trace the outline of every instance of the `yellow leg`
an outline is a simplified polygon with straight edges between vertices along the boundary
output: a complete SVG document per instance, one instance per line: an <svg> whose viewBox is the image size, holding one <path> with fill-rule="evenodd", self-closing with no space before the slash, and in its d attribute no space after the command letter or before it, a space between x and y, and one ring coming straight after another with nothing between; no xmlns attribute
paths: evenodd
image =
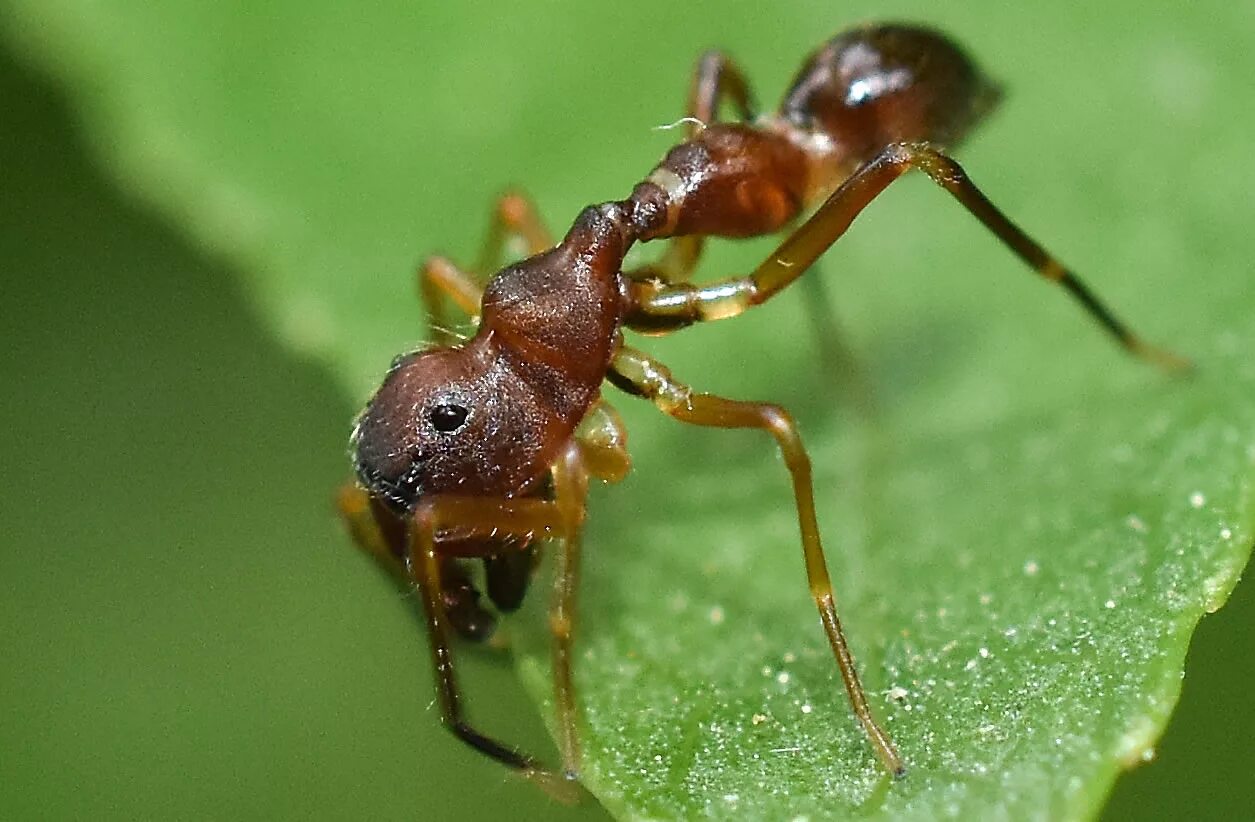
<svg viewBox="0 0 1255 822"><path fill-rule="evenodd" d="M499 197L494 206L489 228L482 253L474 272L465 271L446 257L436 256L427 259L420 268L418 277L420 296L427 311L434 342L441 345L454 345L461 340L453 327L454 319L448 312L448 301L475 324L478 320L481 299L485 280L494 273L508 244L516 238L522 239L528 254L536 254L552 245L550 236L531 201L522 193L510 192Z"/></svg>
<svg viewBox="0 0 1255 822"><path fill-rule="evenodd" d="M1128 352L1167 370L1179 370L1190 366L1187 359L1149 344L1118 319L1079 278L995 207L953 159L926 144L902 143L890 145L838 187L803 225L791 233L751 274L701 286L647 282L632 283L633 307L627 319L628 325L659 334L697 322L729 318L766 301L800 277L844 233L859 214L894 181L913 168L920 169L941 186L1035 272L1063 289Z"/></svg>
<svg viewBox="0 0 1255 822"><path fill-rule="evenodd" d="M613 362L611 380L620 387L650 400L663 412L681 421L701 426L759 429L771 434L776 441L791 476L805 563L810 589L854 712L885 768L896 777L905 774L905 766L890 738L874 719L836 610L834 590L827 570L815 510L810 462L793 420L786 410L776 405L736 401L694 391L673 378L666 366L631 348L622 348Z"/></svg>

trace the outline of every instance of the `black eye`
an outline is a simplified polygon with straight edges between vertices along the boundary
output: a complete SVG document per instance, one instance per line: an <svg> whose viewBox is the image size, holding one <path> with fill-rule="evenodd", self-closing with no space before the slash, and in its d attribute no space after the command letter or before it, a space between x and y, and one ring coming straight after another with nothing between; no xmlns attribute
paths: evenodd
<svg viewBox="0 0 1255 822"><path fill-rule="evenodd" d="M437 431L446 433L454 431L461 427L465 422L469 413L468 409L462 406L454 404L445 404L434 407L430 412L429 419Z"/></svg>

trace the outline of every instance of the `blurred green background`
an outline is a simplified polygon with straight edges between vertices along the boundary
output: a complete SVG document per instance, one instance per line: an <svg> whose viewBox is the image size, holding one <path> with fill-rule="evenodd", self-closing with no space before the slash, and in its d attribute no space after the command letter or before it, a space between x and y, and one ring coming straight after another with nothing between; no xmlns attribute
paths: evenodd
<svg viewBox="0 0 1255 822"><path fill-rule="evenodd" d="M415 690L395 681L399 671L419 682L425 700L429 674L419 626L402 597L349 547L332 510L332 492L346 477L346 432L355 409L324 371L291 357L260 327L224 264L189 247L178 232L122 197L93 167L60 95L5 54L0 59L0 93L6 118L0 136L0 255L4 269L3 476L0 619L0 819L486 818L508 807L540 819L554 813L542 796L447 739L430 705L397 697ZM467 653L466 678L474 684L475 712L504 732L543 747L543 732L504 660ZM379 752L400 750L407 756L381 760Z"/></svg>
<svg viewBox="0 0 1255 822"><path fill-rule="evenodd" d="M349 548L330 507L331 491L346 477L345 437L358 397L345 396L343 377L289 353L260 322L229 261L190 244L180 228L130 199L100 167L64 94L9 44L0 56L0 259L3 270L4 481L0 523L0 818L600 818L597 806L563 809L463 749L440 729L426 695L429 675L416 620L408 604ZM1107 810L1110 818L1240 818L1255 804L1255 708L1246 686L1255 679L1255 597L1247 584L1199 628L1191 651L1181 704L1152 764L1123 777ZM532 705L522 697L506 660L487 651L462 654L477 717L503 737L549 751ZM768 100L799 56L791 52L776 66L750 66ZM690 45L679 65L720 33L688 30L665 35ZM372 264L370 275L394 290L405 269ZM483 217L477 212L450 246L465 249L478 234ZM585 187L575 167L568 179L544 180L546 191ZM420 199L460 179L465 167L414 195ZM473 180L480 201L505 180ZM816 23L816 41L840 21ZM508 151L506 134L484 151ZM677 101L684 77L672 78Z"/></svg>

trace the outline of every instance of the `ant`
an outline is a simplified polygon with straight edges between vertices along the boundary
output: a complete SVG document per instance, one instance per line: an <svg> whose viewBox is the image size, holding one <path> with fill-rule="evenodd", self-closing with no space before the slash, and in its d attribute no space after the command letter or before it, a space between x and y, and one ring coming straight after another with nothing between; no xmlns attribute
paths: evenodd
<svg viewBox="0 0 1255 822"><path fill-rule="evenodd" d="M790 474L810 590L855 715L887 772L903 776L905 762L872 713L836 610L816 519L809 459L791 415L779 405L728 399L692 390L658 361L625 343L624 329L661 335L701 322L730 318L766 301L799 278L881 192L910 169L919 169L944 189L1036 273L1061 287L1127 351L1168 370L1183 369L1188 361L1143 342L1069 270L993 205L947 152L996 106L1001 92L956 44L937 32L913 25L877 24L841 33L807 57L776 112L755 116L745 75L721 52L704 53L691 80L686 136L625 199L586 207L555 246L527 198L509 193L498 200L482 263L473 274L438 256L421 267L420 286L438 345L398 357L355 425L350 444L358 483L342 489L338 505L358 543L422 597L442 721L464 742L556 792L581 769L571 662L581 535L590 479L617 482L630 468L623 422L601 395L603 382L650 401L665 414L691 425L762 430L774 438ZM498 612L516 610L526 593L542 539L557 542L557 574L549 618L561 775L475 729L465 720L450 647L450 633L483 641L496 623L469 574L472 560L482 561L485 592ZM739 238L778 232L814 204L818 208L749 274L698 286L688 281L707 237ZM670 241L655 263L623 271L624 257L637 242ZM475 336L462 341L449 332L447 300L478 322ZM477 276L495 268L506 243L521 238L531 256L498 270L484 285ZM741 116L736 122L718 122L719 109L729 101Z"/></svg>

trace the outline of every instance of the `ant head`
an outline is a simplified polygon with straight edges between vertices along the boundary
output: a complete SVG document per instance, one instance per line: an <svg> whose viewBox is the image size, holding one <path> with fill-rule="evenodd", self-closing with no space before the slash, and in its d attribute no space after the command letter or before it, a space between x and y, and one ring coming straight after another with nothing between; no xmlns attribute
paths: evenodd
<svg viewBox="0 0 1255 822"><path fill-rule="evenodd" d="M516 378L473 343L462 349L438 349L405 355L395 360L383 383L359 419L350 442L357 476L369 492L399 515L411 510L422 496L437 493L510 495L523 489L537 474L535 468L544 440L544 423L526 394L518 391Z"/></svg>

